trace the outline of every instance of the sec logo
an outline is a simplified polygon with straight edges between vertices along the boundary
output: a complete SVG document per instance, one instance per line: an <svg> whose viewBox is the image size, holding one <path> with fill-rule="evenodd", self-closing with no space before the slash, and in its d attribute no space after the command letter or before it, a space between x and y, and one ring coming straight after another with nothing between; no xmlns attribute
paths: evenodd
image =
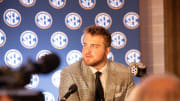
<svg viewBox="0 0 180 101"><path fill-rule="evenodd" d="M111 37L112 35L112 41L111 46L116 49L119 49L124 48L125 44L126 46L127 40L127 39L125 35L121 32L116 32L112 33Z"/></svg>
<svg viewBox="0 0 180 101"><path fill-rule="evenodd" d="M135 49L132 49L128 51L125 55L125 60L127 64L129 64L133 62L136 62L137 63L141 61L141 55L139 51Z"/></svg>
<svg viewBox="0 0 180 101"><path fill-rule="evenodd" d="M0 29L0 47L3 47L6 42L6 35L3 30Z"/></svg>
<svg viewBox="0 0 180 101"><path fill-rule="evenodd" d="M23 6L27 7L31 7L35 5L36 1L37 0L19 0L19 1Z"/></svg>
<svg viewBox="0 0 180 101"><path fill-rule="evenodd" d="M51 39L51 43L53 47L57 49L61 49L65 48L68 44L68 38L65 33L61 32L56 32L52 34Z"/></svg>
<svg viewBox="0 0 180 101"><path fill-rule="evenodd" d="M108 59L114 61L114 56L112 52L109 52L109 54L107 56Z"/></svg>
<svg viewBox="0 0 180 101"><path fill-rule="evenodd" d="M31 31L27 30L29 31L25 31L21 34L20 39L20 41L23 47L28 48L26 49L30 49L35 48L38 42L38 38L35 32Z"/></svg>
<svg viewBox="0 0 180 101"><path fill-rule="evenodd" d="M81 39L81 43L83 46L84 42L84 34L82 34Z"/></svg>
<svg viewBox="0 0 180 101"><path fill-rule="evenodd" d="M38 52L36 56L36 61L38 61L41 57L46 55L52 53L51 51L47 50L42 50Z"/></svg>
<svg viewBox="0 0 180 101"><path fill-rule="evenodd" d="M114 9L118 9L122 8L124 4L124 0L107 0L107 3L110 8Z"/></svg>
<svg viewBox="0 0 180 101"><path fill-rule="evenodd" d="M31 89L36 88L39 84L39 76L37 74L33 74L31 77L30 83L27 85L26 84L26 88Z"/></svg>
<svg viewBox="0 0 180 101"><path fill-rule="evenodd" d="M53 94L49 92L43 92L45 99L45 101L55 101L55 98Z"/></svg>
<svg viewBox="0 0 180 101"><path fill-rule="evenodd" d="M37 13L35 17L35 22L37 26L41 29L46 29L50 28L53 22L52 16L47 12L43 11L42 11L38 13Z"/></svg>
<svg viewBox="0 0 180 101"><path fill-rule="evenodd" d="M66 0L49 0L49 4L54 8L56 9L60 9L64 7L66 4Z"/></svg>
<svg viewBox="0 0 180 101"><path fill-rule="evenodd" d="M96 0L79 0L79 2L80 6L84 9L89 10L94 8L96 4Z"/></svg>
<svg viewBox="0 0 180 101"><path fill-rule="evenodd" d="M111 16L106 13L100 13L96 15L95 19L95 23L97 26L101 26L107 29L111 27L112 21Z"/></svg>
<svg viewBox="0 0 180 101"><path fill-rule="evenodd" d="M139 27L139 15L137 13L133 12L129 12L126 14L125 15L123 19L124 26L129 29L135 29Z"/></svg>
<svg viewBox="0 0 180 101"><path fill-rule="evenodd" d="M16 27L20 25L21 21L21 15L20 14L17 10L13 9L8 9L4 12L3 19L5 23L6 24L10 27Z"/></svg>
<svg viewBox="0 0 180 101"><path fill-rule="evenodd" d="M66 15L65 20L65 24L68 28L72 30L76 30L80 28L82 24L82 20L81 16L77 13L68 13L70 14Z"/></svg>
<svg viewBox="0 0 180 101"><path fill-rule="evenodd" d="M4 60L6 65L12 68L17 68L22 64L23 60L23 58L21 52L15 49L11 49L9 50L5 53Z"/></svg>
<svg viewBox="0 0 180 101"><path fill-rule="evenodd" d="M52 76L51 81L52 79L52 84L57 88L59 88L60 82L60 76L61 70L59 70L55 72Z"/></svg>
<svg viewBox="0 0 180 101"><path fill-rule="evenodd" d="M72 50L67 54L66 58L66 62L67 60L68 65L72 64L78 61L82 58L82 55L80 51L76 50Z"/></svg>

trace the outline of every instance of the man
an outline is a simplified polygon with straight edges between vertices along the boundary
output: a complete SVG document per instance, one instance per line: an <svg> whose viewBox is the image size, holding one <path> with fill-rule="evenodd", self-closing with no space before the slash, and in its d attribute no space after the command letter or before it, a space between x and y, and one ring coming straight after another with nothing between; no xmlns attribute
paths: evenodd
<svg viewBox="0 0 180 101"><path fill-rule="evenodd" d="M84 34L84 40L82 52L82 60L65 68L61 71L61 75L59 91L59 96L61 100L65 94L66 93L67 93L69 88L72 84L76 84L78 88L78 90L70 96L67 100L68 101L98 101L96 100L99 96L100 97L100 101L125 101L125 98L126 100L128 94L133 87L134 86L134 82L130 72L128 68L122 64L117 63L111 61L107 59L107 56L110 51L111 41L111 35L108 30L102 27L93 25L86 28L85 27ZM101 72L100 79L101 83L97 83L98 81L96 75L97 70ZM100 86L102 87L97 87L96 84L102 85ZM100 88L104 88L101 90L96 90ZM101 94L98 92L102 90Z"/></svg>
<svg viewBox="0 0 180 101"><path fill-rule="evenodd" d="M144 78L140 84L139 84L134 88L130 94L128 101L180 101L180 79L177 77L173 75L161 74L154 74L156 75L151 75L147 77Z"/></svg>

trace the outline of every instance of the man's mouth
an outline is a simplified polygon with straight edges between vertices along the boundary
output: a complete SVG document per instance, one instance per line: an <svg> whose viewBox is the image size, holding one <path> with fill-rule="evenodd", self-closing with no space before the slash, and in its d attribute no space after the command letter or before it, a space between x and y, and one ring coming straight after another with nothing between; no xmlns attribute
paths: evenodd
<svg viewBox="0 0 180 101"><path fill-rule="evenodd" d="M91 55L87 55L84 57L88 58L92 58L92 56Z"/></svg>

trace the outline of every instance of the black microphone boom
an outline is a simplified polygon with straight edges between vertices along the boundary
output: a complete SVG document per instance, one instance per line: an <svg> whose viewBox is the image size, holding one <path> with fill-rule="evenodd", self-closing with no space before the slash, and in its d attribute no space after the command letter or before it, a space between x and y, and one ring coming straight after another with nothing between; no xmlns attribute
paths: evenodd
<svg viewBox="0 0 180 101"><path fill-rule="evenodd" d="M72 84L69 89L68 91L60 101L66 101L67 98L72 94L78 90L76 89L78 89L76 84Z"/></svg>

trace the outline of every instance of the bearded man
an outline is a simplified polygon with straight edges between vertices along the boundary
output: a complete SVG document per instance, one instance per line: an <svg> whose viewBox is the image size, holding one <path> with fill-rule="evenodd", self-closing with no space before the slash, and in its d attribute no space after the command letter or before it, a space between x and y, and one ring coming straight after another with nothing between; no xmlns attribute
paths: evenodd
<svg viewBox="0 0 180 101"><path fill-rule="evenodd" d="M67 93L69 88L72 84L76 84L78 89L75 93L74 93L67 99L64 100L69 101L126 101L128 95L131 90L134 86L134 82L131 74L129 68L122 64L107 59L107 56L110 51L111 43L111 33L106 29L105 28L100 26L92 25L84 29L84 36L82 54L82 59L79 61L73 64L66 67L61 71L59 93L59 101L63 98L63 96Z"/></svg>

